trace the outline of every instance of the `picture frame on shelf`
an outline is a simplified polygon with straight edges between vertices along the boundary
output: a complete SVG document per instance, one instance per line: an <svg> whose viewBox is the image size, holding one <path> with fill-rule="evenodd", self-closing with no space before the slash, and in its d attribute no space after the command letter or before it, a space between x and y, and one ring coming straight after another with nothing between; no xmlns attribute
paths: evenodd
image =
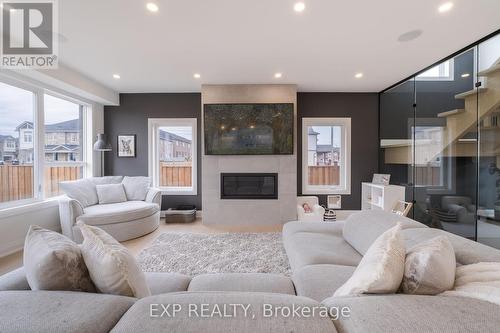
<svg viewBox="0 0 500 333"><path fill-rule="evenodd" d="M373 176L372 183L374 184L378 184L386 186L389 185L391 175L389 174L374 174Z"/></svg>
<svg viewBox="0 0 500 333"><path fill-rule="evenodd" d="M136 156L136 135L134 134L126 134L122 135L118 135L117 138L117 153L118 157L123 158L135 158Z"/></svg>
<svg viewBox="0 0 500 333"><path fill-rule="evenodd" d="M330 209L341 209L341 199L342 199L341 195L328 195L327 200L327 208Z"/></svg>

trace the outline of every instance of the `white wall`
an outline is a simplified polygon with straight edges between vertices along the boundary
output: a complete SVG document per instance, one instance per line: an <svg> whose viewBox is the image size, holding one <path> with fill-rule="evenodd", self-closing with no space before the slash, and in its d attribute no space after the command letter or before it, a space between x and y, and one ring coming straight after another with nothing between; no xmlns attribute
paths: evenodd
<svg viewBox="0 0 500 333"><path fill-rule="evenodd" d="M288 221L296 219L297 171L297 126L294 126L294 155L236 156L220 156L206 155L202 151L202 196L203 224L244 225L268 225L284 223ZM297 120L296 102L297 98L296 85L203 85L202 90L202 109L204 104L219 103L294 103L295 125ZM263 172L278 173L278 200L220 200L220 174L224 172Z"/></svg>

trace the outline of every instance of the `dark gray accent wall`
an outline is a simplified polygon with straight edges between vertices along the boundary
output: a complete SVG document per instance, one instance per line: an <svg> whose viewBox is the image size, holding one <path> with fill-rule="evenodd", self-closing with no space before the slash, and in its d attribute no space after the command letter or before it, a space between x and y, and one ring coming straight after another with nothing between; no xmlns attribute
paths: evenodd
<svg viewBox="0 0 500 333"><path fill-rule="evenodd" d="M120 106L104 106L104 128L108 139L113 146L113 151L105 154L105 175L148 176L148 118L198 118L197 135L197 161L198 165L197 176L197 196L164 196L162 207L164 209L182 204L191 204L201 209L201 111L201 93L140 93L136 94L120 94ZM137 134L137 158L117 158L117 138L118 134Z"/></svg>
<svg viewBox="0 0 500 333"><path fill-rule="evenodd" d="M361 191L361 182L366 181L370 182L374 173L378 172L378 155L379 143L378 130L379 126L378 113L378 93L298 93L297 103L298 109L298 157L297 162L298 174L297 181L298 195L302 195L302 118L307 117L351 117L351 195L342 195L342 209L351 210L360 209ZM320 203L326 205L326 195L320 195Z"/></svg>
<svg viewBox="0 0 500 333"><path fill-rule="evenodd" d="M197 137L198 153L198 196L164 196L162 210L182 204L191 204L201 209L201 109L201 93L142 93L138 94L120 94L120 106L105 106L104 111L104 126L106 135L113 146L113 151L105 154L105 175L145 176L148 174L148 118L189 118L196 117L198 121L198 133ZM298 115L297 121L298 175L297 182L298 194L301 195L302 189L301 158L302 148L301 118L306 117L351 117L352 121L351 165L351 195L343 195L342 200L342 209L360 209L361 181L371 181L373 173L377 172L378 160L378 93L298 93L297 109ZM137 134L137 158L117 158L117 138L118 134ZM326 196L322 195L320 199L322 204L326 204Z"/></svg>

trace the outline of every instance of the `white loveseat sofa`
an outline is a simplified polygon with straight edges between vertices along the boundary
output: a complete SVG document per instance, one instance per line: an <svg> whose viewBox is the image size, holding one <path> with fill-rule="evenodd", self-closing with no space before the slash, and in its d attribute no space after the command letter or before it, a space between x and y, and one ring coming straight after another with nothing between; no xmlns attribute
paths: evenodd
<svg viewBox="0 0 500 333"><path fill-rule="evenodd" d="M142 236L155 230L159 226L161 205L161 191L150 187L150 181L148 177L134 177L109 176L105 177L95 177L60 183L60 187L67 195L59 200L59 209L62 233L77 242L82 242L81 230L75 225L79 222L100 227L119 241L124 241ZM100 204L96 186L107 184L123 184L126 197L124 197L125 201L104 204Z"/></svg>

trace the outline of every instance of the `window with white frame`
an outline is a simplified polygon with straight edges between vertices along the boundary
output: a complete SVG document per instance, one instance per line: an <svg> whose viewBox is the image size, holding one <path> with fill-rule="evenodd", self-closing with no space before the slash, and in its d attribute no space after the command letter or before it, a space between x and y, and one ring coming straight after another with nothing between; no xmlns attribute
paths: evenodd
<svg viewBox="0 0 500 333"><path fill-rule="evenodd" d="M0 81L0 141L9 139L8 150L2 149L5 145L0 144L0 198L0 209L21 205L34 201L42 200L60 194L58 182L82 178L92 169L87 166L86 144L82 140L87 137L85 131L92 126L86 126L87 122L86 114L91 110L89 105L61 96L56 97L53 93L34 85L1 76ZM67 132L78 133L82 139L76 144L72 142L55 142L56 138L64 137ZM58 134L53 137L52 132Z"/></svg>
<svg viewBox="0 0 500 333"><path fill-rule="evenodd" d="M449 81L454 80L454 62L452 58L448 60L443 62L435 66L416 76L416 80L423 81Z"/></svg>
<svg viewBox="0 0 500 333"><path fill-rule="evenodd" d="M45 133L44 154L45 166L44 164L45 184L44 188L45 198L62 194L57 185L61 178L65 180L74 180L82 178L84 175L86 165L84 152L85 120L85 106L75 101L58 96L44 94L44 127Z"/></svg>
<svg viewBox="0 0 500 333"><path fill-rule="evenodd" d="M302 194L350 194L351 190L351 118L302 118Z"/></svg>
<svg viewBox="0 0 500 333"><path fill-rule="evenodd" d="M153 181L154 186L160 188L165 194L186 195L197 195L197 153L196 149L197 123L197 118L156 118L148 120L149 144L149 174Z"/></svg>

